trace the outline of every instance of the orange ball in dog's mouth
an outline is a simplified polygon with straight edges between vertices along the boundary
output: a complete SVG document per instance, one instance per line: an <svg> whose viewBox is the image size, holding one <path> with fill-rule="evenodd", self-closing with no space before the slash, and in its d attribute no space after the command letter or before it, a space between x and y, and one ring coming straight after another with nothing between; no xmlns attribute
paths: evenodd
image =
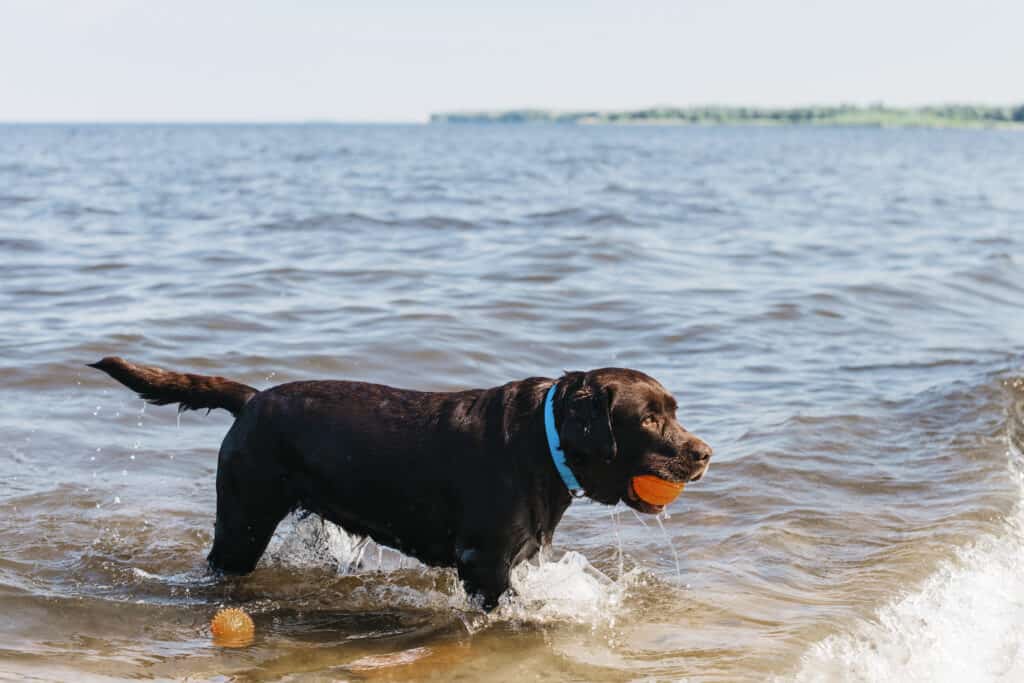
<svg viewBox="0 0 1024 683"><path fill-rule="evenodd" d="M221 609L214 617L211 623L211 628L214 644L223 647L243 647L248 645L253 641L255 628L254 623L250 616L241 609L233 608Z"/></svg>
<svg viewBox="0 0 1024 683"><path fill-rule="evenodd" d="M665 506L677 498L684 488L685 484L681 482L677 483L668 481L653 475L640 475L632 478L631 483L632 489L638 498L646 503L656 506Z"/></svg>

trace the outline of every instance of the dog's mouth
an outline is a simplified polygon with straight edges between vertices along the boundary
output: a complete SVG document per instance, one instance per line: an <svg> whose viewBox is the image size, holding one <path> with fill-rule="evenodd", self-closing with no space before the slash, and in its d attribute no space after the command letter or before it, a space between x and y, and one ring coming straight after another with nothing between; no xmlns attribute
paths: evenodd
<svg viewBox="0 0 1024 683"><path fill-rule="evenodd" d="M702 479L709 467L710 463L706 461L703 465L691 473L687 481L689 483L696 482Z"/></svg>
<svg viewBox="0 0 1024 683"><path fill-rule="evenodd" d="M657 514L663 511L667 505L671 504L683 490L686 482L681 480L669 479L656 475L644 474L630 478L626 488L625 502L636 510L650 514Z"/></svg>
<svg viewBox="0 0 1024 683"><path fill-rule="evenodd" d="M631 479L627 484L626 488L626 492L622 499L630 507L640 512L648 514L659 514L665 509L665 505L656 505L646 502L639 498L634 489Z"/></svg>
<svg viewBox="0 0 1024 683"><path fill-rule="evenodd" d="M628 480L625 493L621 498L626 504L638 511L650 514L659 514L683 492L685 484L698 481L703 477L707 469L706 464L684 476L675 475L667 477L662 474L643 473L632 477Z"/></svg>

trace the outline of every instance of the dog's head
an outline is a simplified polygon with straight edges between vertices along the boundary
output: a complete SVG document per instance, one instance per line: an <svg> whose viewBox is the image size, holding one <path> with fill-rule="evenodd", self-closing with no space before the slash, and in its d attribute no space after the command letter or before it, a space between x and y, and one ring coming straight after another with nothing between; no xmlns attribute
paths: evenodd
<svg viewBox="0 0 1024 683"><path fill-rule="evenodd" d="M621 500L640 512L657 513L664 508L639 499L632 487L632 478L639 475L653 475L670 482L683 483L699 480L706 472L712 452L710 446L684 428L676 418L677 403L670 393L655 379L638 371L619 368L604 368L584 373L578 372L567 373L562 379L559 436L568 462L589 498L611 506Z"/></svg>

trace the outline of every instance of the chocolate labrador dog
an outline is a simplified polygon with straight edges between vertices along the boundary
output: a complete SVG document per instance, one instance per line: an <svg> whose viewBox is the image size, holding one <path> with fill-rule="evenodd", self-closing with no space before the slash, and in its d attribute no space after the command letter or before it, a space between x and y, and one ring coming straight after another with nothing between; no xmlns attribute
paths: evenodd
<svg viewBox="0 0 1024 683"><path fill-rule="evenodd" d="M508 587L510 570L550 542L555 528L575 494L609 505L622 501L645 514L662 510L639 499L630 483L633 476L648 474L676 483L700 480L707 469L712 449L676 421L676 401L660 383L639 371L617 368L567 373L557 379L531 378L488 389L430 393L350 381L300 381L260 390L224 378L173 372L109 357L92 364L154 404L179 404L179 410L226 408L236 418L221 445L217 473L217 507L214 543L207 560L214 570L232 574L252 572L280 520L298 507L318 514L354 534L363 535L434 566L455 566L468 594L481 596L484 609L491 610Z"/></svg>

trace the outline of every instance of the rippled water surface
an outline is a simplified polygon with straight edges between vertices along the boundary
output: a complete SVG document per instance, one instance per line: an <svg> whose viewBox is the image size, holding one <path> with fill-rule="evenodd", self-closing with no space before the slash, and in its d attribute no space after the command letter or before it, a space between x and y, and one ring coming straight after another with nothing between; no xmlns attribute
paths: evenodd
<svg viewBox="0 0 1024 683"><path fill-rule="evenodd" d="M1024 497L1018 463L1024 443L1024 136L1007 132L793 128L306 126L281 127L4 127L0 137L0 676L48 679L340 680L1006 680L1024 680ZM717 449L708 477L687 490L662 522L584 501L571 506L545 559L516 572L517 595L489 617L471 608L450 571L429 570L310 517L285 522L256 572L242 579L215 580L204 566L213 531L215 452L231 418L149 406L84 364L107 354L194 372L226 375L259 387L305 378L349 378L422 389L492 386L513 379L609 365L635 367L658 377L679 399L681 421ZM211 645L207 621L228 604L251 612L259 633L251 647L228 651Z"/></svg>

